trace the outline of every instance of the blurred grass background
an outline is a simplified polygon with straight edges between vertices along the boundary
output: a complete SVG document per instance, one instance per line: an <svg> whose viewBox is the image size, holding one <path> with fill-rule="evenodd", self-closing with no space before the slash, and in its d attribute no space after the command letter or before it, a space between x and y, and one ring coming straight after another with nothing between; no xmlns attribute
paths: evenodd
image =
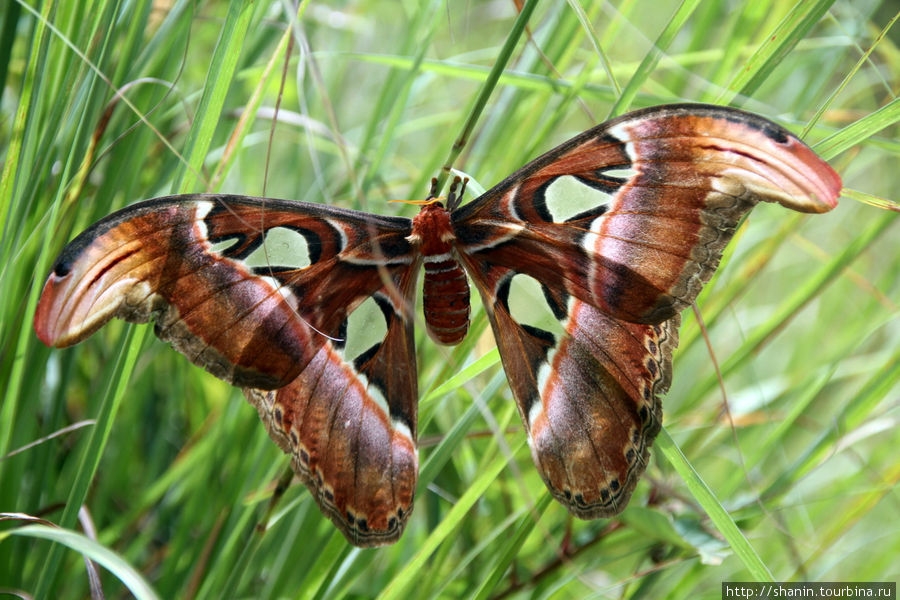
<svg viewBox="0 0 900 600"><path fill-rule="evenodd" d="M841 581L900 580L898 477L900 225L893 214L846 198L827 216L804 217L767 205L754 210L698 303L713 350L707 349L694 316L686 312L671 390L664 400L666 430L747 538L745 547L729 543L669 461L673 449L661 439L647 473L621 518L582 523L551 502L535 470L483 315L477 314L468 341L453 349L438 348L419 331L421 481L415 510L403 539L385 550L354 550L320 513L301 484L293 484L270 512L271 494L287 463L239 392L192 366L141 327L112 323L79 347L60 351L44 348L30 329L35 301L53 259L66 242L99 217L134 201L175 192L223 191L321 202L387 214L413 214L415 209L385 201L423 198L473 108L474 99L513 27L518 7L511 1L402 3L380 0L332 3L98 0L89 3L15 0L0 5L0 212L3 218L0 273L0 513L0 592L78 599L101 590L110 597L210 598L235 597L720 598L720 581L755 579ZM665 101L725 102L760 113L801 134L835 166L850 189L897 200L900 42L895 1L575 1L540 3L455 166L486 189L533 157L613 114ZM63 528L33 526L38 518ZM103 566L87 568L82 553Z"/></svg>

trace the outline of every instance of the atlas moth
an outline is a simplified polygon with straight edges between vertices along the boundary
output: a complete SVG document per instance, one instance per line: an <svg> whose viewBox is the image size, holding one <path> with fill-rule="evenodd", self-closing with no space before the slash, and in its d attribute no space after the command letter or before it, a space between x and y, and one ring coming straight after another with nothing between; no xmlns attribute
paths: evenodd
<svg viewBox="0 0 900 600"><path fill-rule="evenodd" d="M424 265L424 319L431 338L442 344L457 344L468 332L470 279L483 301L536 466L552 495L578 518L612 517L624 508L647 465L650 447L662 424L661 397L669 388L681 314L711 277L741 218L759 201L775 202L799 212L822 213L836 207L841 178L805 144L775 123L741 110L701 104L674 104L638 110L592 128L530 162L473 201L462 203L465 185L455 181L444 204L431 196L413 219L382 216L318 204L225 194L187 194L143 201L107 216L74 239L61 253L47 279L33 322L39 339L59 348L80 342L112 318L155 323L156 335L215 376L241 388L321 509L355 546L379 546L398 540L412 510L417 478L417 377L413 309L419 273ZM541 324L520 322L515 309L519 279L529 283L550 319Z"/></svg>

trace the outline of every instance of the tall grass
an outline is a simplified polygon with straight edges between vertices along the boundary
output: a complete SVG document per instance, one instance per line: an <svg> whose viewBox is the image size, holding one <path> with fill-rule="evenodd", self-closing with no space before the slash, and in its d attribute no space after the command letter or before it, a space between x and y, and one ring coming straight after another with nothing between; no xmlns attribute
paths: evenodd
<svg viewBox="0 0 900 600"><path fill-rule="evenodd" d="M770 117L799 133L833 163L848 188L897 200L900 52L892 2L685 1L541 2L484 107L474 102L514 25L514 2L412 3L364 0L338 8L326 3L240 2L11 2L1 4L0 213L3 217L0 274L0 509L7 518L0 532L0 589L53 598L83 598L92 590L168 598L273 597L633 597L718 598L722 580L898 580L897 511L900 305L900 226L893 214L847 199L827 216L801 217L774 206L757 207L730 247L719 273L697 302L711 343L707 348L694 315L686 313L672 387L664 402L666 431L628 509L617 520L574 521L549 498L532 464L485 319L478 311L468 340L448 350L419 335L421 483L410 525L397 545L379 550L352 549L318 511L303 485L292 485L273 506L269 501L287 463L239 392L190 365L141 327L113 323L76 348L49 351L30 330L36 298L52 260L65 243L94 220L130 202L175 192L220 191L315 201L393 215L415 210L385 200L423 197L468 119L484 109L454 166L486 189L534 156L615 113L663 102L692 100L731 103Z"/></svg>

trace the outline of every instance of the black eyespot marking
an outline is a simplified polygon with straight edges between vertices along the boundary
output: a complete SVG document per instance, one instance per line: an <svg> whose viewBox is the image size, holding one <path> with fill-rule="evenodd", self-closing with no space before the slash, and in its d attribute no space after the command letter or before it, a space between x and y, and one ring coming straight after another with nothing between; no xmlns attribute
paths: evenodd
<svg viewBox="0 0 900 600"><path fill-rule="evenodd" d="M646 406L642 406L638 413L642 423L646 423L649 421L650 415L648 408Z"/></svg>
<svg viewBox="0 0 900 600"><path fill-rule="evenodd" d="M59 277L63 277L67 275L71 272L72 265L67 261L59 261L54 267L53 272L55 276Z"/></svg>
<svg viewBox="0 0 900 600"><path fill-rule="evenodd" d="M779 127L778 128L767 125L762 128L763 133L772 140L780 144L786 144L789 138L788 137L787 132Z"/></svg>
<svg viewBox="0 0 900 600"><path fill-rule="evenodd" d="M609 484L609 488L614 492L618 490L620 486L618 480L616 479L612 479Z"/></svg>

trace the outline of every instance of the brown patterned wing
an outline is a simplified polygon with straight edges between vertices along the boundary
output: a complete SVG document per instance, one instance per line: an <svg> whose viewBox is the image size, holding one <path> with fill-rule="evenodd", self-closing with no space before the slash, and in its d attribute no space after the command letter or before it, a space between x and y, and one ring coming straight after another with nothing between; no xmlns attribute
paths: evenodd
<svg viewBox="0 0 900 600"><path fill-rule="evenodd" d="M802 212L826 212L835 206L842 185L837 174L798 139L780 127L756 115L729 108L696 104L660 106L631 113L589 130L525 166L478 199L453 212L457 250L532 276L554 289L558 287L617 318L640 323L655 324L667 320L688 306L714 271L742 216L759 201L775 202Z"/></svg>
<svg viewBox="0 0 900 600"><path fill-rule="evenodd" d="M326 341L298 378L279 390L244 389L246 396L256 407L271 437L292 457L292 467L308 487L319 506L354 546L379 546L397 541L412 509L418 469L416 444L417 374L412 319L409 313L413 304L419 264L403 272L393 285L374 294L343 322L335 340Z"/></svg>
<svg viewBox="0 0 900 600"><path fill-rule="evenodd" d="M408 219L386 218L317 205L238 196L190 195L156 199L129 207L102 220L73 241L62 253L46 282L33 323L40 338L49 345L66 346L82 340L114 316L141 323L154 318L156 334L215 375L243 388L249 401L255 405L272 438L292 457L292 465L319 505L354 545L373 546L397 540L412 508L417 472L416 430L417 378L411 309L421 257L406 240L412 227Z"/></svg>
<svg viewBox="0 0 900 600"><path fill-rule="evenodd" d="M156 333L195 363L234 385L275 389L295 379L328 338L322 333L335 331L355 307L385 285L381 277L408 270L416 258L406 239L411 227L408 219L382 217L313 204L229 195L184 195L156 199L130 206L101 220L76 238L62 252L46 281L33 322L39 338L50 346L64 347L80 342L114 316L138 323L154 319Z"/></svg>
<svg viewBox="0 0 900 600"><path fill-rule="evenodd" d="M670 105L634 112L589 130L530 163L473 202L453 211L454 250L473 278L486 306L508 378L529 436L534 460L552 494L577 516L587 518L614 515L623 509L646 465L649 448L661 425L660 397L668 388L680 314L694 299L712 275L741 218L759 201L776 202L801 212L824 212L834 207L842 184L832 169L797 138L773 123L744 111L707 105ZM530 321L535 306L546 314L537 322Z"/></svg>
<svg viewBox="0 0 900 600"><path fill-rule="evenodd" d="M467 258L466 266L482 296L499 349L502 362L528 435L533 460L552 495L576 516L586 519L614 516L624 508L648 462L650 447L661 426L662 411L659 397L667 391L671 380L671 356L677 344L678 315L658 325L633 324L618 320L560 290L541 285L527 275Z"/></svg>

